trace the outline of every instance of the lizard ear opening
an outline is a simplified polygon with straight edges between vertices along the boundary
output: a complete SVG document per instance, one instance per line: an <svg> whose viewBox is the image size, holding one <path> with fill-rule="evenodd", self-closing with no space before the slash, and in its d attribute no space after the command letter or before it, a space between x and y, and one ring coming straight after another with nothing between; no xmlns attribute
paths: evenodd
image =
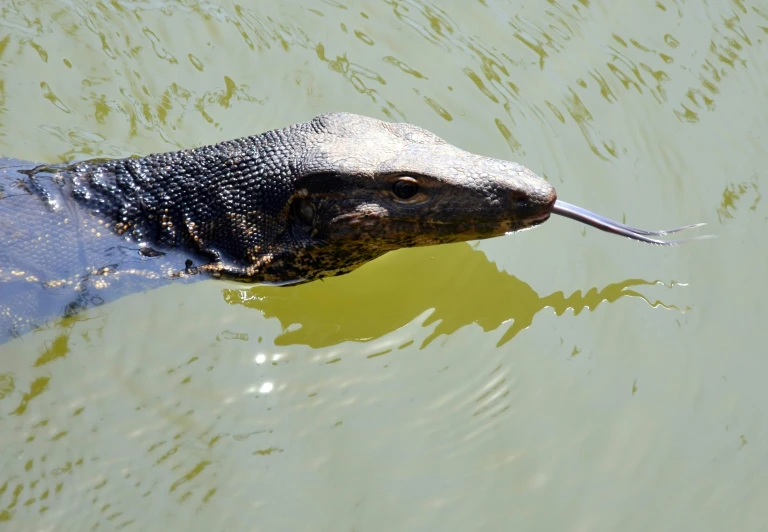
<svg viewBox="0 0 768 532"><path fill-rule="evenodd" d="M306 198L296 198L291 206L291 213L298 221L307 226L312 226L314 221L316 212L314 204Z"/></svg>

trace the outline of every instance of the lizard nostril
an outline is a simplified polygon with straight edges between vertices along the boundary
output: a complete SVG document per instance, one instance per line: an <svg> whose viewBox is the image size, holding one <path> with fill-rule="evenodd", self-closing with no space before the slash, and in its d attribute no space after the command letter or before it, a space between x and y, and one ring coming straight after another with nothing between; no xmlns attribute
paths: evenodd
<svg viewBox="0 0 768 532"><path fill-rule="evenodd" d="M520 191L513 191L510 196L511 198L511 203L514 208L525 208L529 207L530 203L530 196Z"/></svg>

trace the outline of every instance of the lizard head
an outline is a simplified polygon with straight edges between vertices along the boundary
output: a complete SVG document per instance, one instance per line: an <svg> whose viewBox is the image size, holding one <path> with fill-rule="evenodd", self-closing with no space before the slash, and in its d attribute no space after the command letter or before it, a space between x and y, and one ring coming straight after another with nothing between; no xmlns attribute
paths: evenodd
<svg viewBox="0 0 768 532"><path fill-rule="evenodd" d="M391 123L356 115L339 113L320 116L309 122L302 149L297 151L291 170L294 175L293 192L284 209L285 228L270 249L270 260L259 270L268 280L292 278L305 280L348 272L393 249L489 238L533 227L547 220L556 198L555 189L545 181L520 164L475 155L455 147L429 132L409 124Z"/></svg>
<svg viewBox="0 0 768 532"><path fill-rule="evenodd" d="M235 172L225 172L244 188L237 196L251 202L244 206L233 203L228 195L223 195L226 220L215 222L222 247L237 264L231 269L225 260L211 264L209 271L217 275L252 282L292 283L347 273L390 250L490 238L534 227L556 214L632 239L658 245L675 245L686 240L665 241L654 238L703 225L697 224L664 231L647 231L622 224L557 199L554 187L520 164L484 157L459 149L424 129L405 123L392 123L346 113L319 115L313 121L262 134L255 163L241 156Z"/></svg>

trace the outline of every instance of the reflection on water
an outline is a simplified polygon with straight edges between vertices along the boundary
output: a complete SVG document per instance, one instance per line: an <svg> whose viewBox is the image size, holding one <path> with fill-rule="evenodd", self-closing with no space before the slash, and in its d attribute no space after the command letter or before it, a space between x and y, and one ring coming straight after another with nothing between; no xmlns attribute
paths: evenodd
<svg viewBox="0 0 768 532"><path fill-rule="evenodd" d="M268 318L277 318L285 331L274 340L276 345L303 344L314 348L327 347L347 341L366 341L378 339L402 327L427 311L430 316L422 323L425 327L437 323L435 329L421 344L422 348L442 335L452 335L464 326L477 323L485 332L494 331L506 322L512 321L496 345L502 346L532 324L536 313L551 307L558 316L571 309L576 316L585 308L593 310L603 302L612 303L623 297L638 297L653 305L676 308L656 301L652 303L633 288L658 284L658 281L631 279L567 296L560 291L542 297L529 285L509 273L501 271L480 251L462 243L426 249L415 249L399 253L384 265L380 262L363 267L355 273L355 282L333 278L286 289L269 286L224 290L226 302L259 310ZM438 265L452 262L462 265L462 275L457 277L453 271L442 269ZM323 312L331 299L336 306L333 313ZM464 295L459 304L456 293ZM450 285L452 290L446 292L443 288Z"/></svg>
<svg viewBox="0 0 768 532"><path fill-rule="evenodd" d="M0 517L7 522L30 512L75 530L97 525L117 528L148 525L140 510L146 503L187 505L200 512L211 503L232 508L249 504L247 483L256 480L270 486L280 481L269 473L274 467L305 483L315 472L356 459L332 451L372 412L390 408L393 398L418 397L401 403L391 421L369 427L374 437L365 452L382 453L386 439L399 435L426 441L432 455L447 460L465 460L481 448L495 449L495 436L506 415L519 415L521 379L508 355L524 356L520 348L487 356L476 354L458 359L429 356L418 362L411 357L432 347L439 336L453 336L474 322L480 335L513 320L496 345L505 345L548 306L559 316L572 308L574 315L627 296L652 302L635 289L656 283L634 279L566 296L562 291L541 297L528 284L500 270L481 252L465 244L399 252L347 276L295 287L223 291L226 303L255 308L287 329L266 345L256 335L228 330L191 340L188 351L135 352L128 361L121 344L104 344L111 327L122 328L119 314L110 320L82 319L39 333L48 338L34 360L0 376L0 415L14 432L0 433L0 444L22 459L0 486ZM493 472L516 465L520 450L495 450L484 460L483 471ZM460 265L466 274L458 278L436 265L446 262ZM459 279L454 291L438 298L428 296ZM76 513L62 503L73 497L82 497ZM288 344L309 346L305 353L280 350ZM362 339L374 345L363 351L347 344ZM264 501L272 499L261 488L252 495ZM339 308L329 319L328 300ZM237 331L250 320L246 311L244 323L231 325ZM233 469L248 468L247 480ZM433 382L432 392L423 380L427 374ZM574 346L567 356L573 359L580 350ZM327 441L319 450L314 447L316 440ZM404 465L391 470L401 476ZM324 434L344 430L338 437ZM472 294L458 301L456 294Z"/></svg>

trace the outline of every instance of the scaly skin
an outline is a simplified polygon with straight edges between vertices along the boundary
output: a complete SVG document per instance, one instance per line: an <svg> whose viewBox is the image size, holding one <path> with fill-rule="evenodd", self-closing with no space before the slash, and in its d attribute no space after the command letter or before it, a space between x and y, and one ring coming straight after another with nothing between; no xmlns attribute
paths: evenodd
<svg viewBox="0 0 768 532"><path fill-rule="evenodd" d="M43 166L7 159L0 160L0 342L53 318L170 282L187 282L212 276L247 282L296 283L346 273L387 252L399 248L488 238L538 225L548 218L557 194L547 182L519 164L478 156L454 147L429 132L409 124L396 124L345 113L321 115L309 122L197 149L118 160L78 162L70 165Z"/></svg>

